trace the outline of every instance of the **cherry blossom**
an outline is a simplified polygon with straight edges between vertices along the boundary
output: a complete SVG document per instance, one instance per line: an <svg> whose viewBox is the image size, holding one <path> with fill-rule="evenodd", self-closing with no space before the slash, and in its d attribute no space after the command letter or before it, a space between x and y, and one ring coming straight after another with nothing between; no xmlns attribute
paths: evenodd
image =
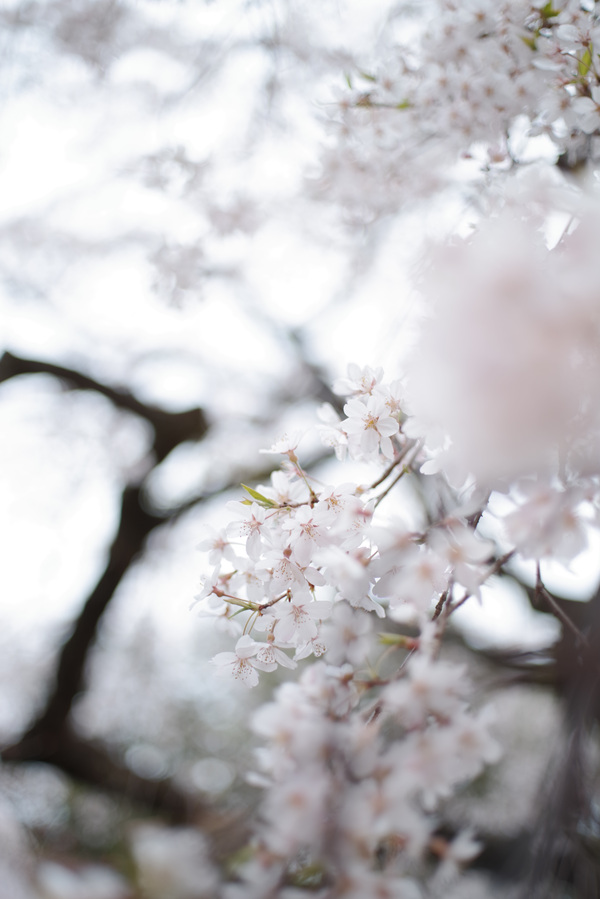
<svg viewBox="0 0 600 899"><path fill-rule="evenodd" d="M249 687L257 686L258 682L257 668L265 669L265 663L253 658L259 652L260 646L249 635L242 635L236 643L235 652L223 652L216 655L212 661L221 676L228 676L230 668L233 677ZM271 667L267 664L267 670Z"/></svg>
<svg viewBox="0 0 600 899"><path fill-rule="evenodd" d="M348 436L350 451L357 455L362 454L368 457L380 451L387 459L392 459L394 454L393 444L390 438L398 433L399 427L397 421L389 415L389 411L383 399L377 396L370 396L365 403L360 399L350 399L344 407L344 412L348 417L343 423L343 427Z"/></svg>
<svg viewBox="0 0 600 899"><path fill-rule="evenodd" d="M296 645L307 643L315 637L318 632L317 621L328 618L332 610L332 604L324 600L313 601L309 594L304 600L302 596L295 595L285 602L280 603L275 606L272 613L276 620L274 632L278 640Z"/></svg>
<svg viewBox="0 0 600 899"><path fill-rule="evenodd" d="M290 543L293 548L293 555L299 566L304 567L308 566L317 548L324 545L328 542L328 527L333 521L333 513L326 507L317 505L314 509L306 506L302 506L294 510L288 519L284 520L281 525L282 529L289 532Z"/></svg>
<svg viewBox="0 0 600 899"><path fill-rule="evenodd" d="M234 511L238 511L244 516L244 520L233 522L228 526L227 531L228 535L235 536L246 536L246 540L245 547L249 557L255 561L260 557L262 543L261 537L265 529L265 509L256 503L252 503L249 507L242 504L232 504Z"/></svg>
<svg viewBox="0 0 600 899"><path fill-rule="evenodd" d="M208 560L210 564L215 565L219 563L223 559L231 562L235 562L235 551L227 538L224 530L217 531L209 525L204 525L204 531L205 535L199 542L197 547L200 551L209 552Z"/></svg>
<svg viewBox="0 0 600 899"><path fill-rule="evenodd" d="M346 378L338 378L333 385L333 391L338 394L344 396L366 396L371 395L383 377L383 368L374 369L368 366L361 368L354 363L349 363Z"/></svg>
<svg viewBox="0 0 600 899"><path fill-rule="evenodd" d="M468 521L474 502L454 506L454 513L420 531L400 518L378 521L378 505L388 492L387 480L420 463L414 455L402 457L399 449L388 470L376 477L371 487L347 482L336 487L311 480L297 458L279 473L250 506L231 502L229 511L240 516L225 533L245 537L245 554L222 557L199 599L209 611L214 599L246 616L244 635L238 639L235 652L218 654L214 661L219 670L253 687L260 676L324 654L325 660L308 663L298 681L288 681L278 688L274 701L257 710L252 724L265 743L258 750L254 782L265 791L256 836L267 866L248 864L241 873L245 895L260 895L261 886L279 879L289 863L303 857L319 859L336 847L327 867L339 895L418 895L418 886L409 873L416 860L431 851L441 859L440 876L446 878L478 850L470 833L453 848L435 836L433 810L460 785L478 775L486 763L497 760L498 747L483 717L473 717L468 706L470 686L463 667L436 658L446 619L433 611L451 602L453 583L475 596L488 575L495 544L482 538ZM385 383L382 372L355 367L344 387L354 392L346 405L349 453L378 459L389 436L399 434L403 388L399 382ZM381 685L374 718L362 700L379 662L373 622L397 618L406 607L415 614L419 636L398 641L408 654L397 675ZM393 865L381 867L376 857L391 840L396 847ZM365 449L348 424L352 416L358 423L357 431L372 430ZM394 739L383 735L381 724L393 723ZM281 883L274 896L287 897L289 888ZM266 638L256 641L250 634L262 633Z"/></svg>

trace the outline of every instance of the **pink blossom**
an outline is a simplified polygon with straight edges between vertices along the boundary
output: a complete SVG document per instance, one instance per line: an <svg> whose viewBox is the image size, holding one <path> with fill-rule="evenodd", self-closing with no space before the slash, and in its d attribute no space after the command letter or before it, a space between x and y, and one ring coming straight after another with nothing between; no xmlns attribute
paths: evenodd
<svg viewBox="0 0 600 899"><path fill-rule="evenodd" d="M220 676L232 676L248 687L257 686L259 679L256 667L263 667L253 658L261 647L248 635L243 635L236 643L235 652L222 652L217 654L212 661Z"/></svg>

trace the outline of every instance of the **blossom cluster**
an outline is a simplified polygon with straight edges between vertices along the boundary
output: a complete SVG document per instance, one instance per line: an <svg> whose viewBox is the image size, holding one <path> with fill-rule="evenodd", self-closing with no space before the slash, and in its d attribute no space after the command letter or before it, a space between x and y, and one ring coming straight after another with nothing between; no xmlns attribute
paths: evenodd
<svg viewBox="0 0 600 899"><path fill-rule="evenodd" d="M408 660L403 678L385 685L377 702L360 708L360 693L350 665L331 667L321 661L304 670L299 682L282 684L273 702L260 708L254 719L254 729L268 744L260 751L261 781L267 790L256 840L257 853L240 872L241 882L226 889L226 899L296 895L293 886L311 880L321 897L333 895L354 899L377 896L417 899L422 895L419 884L430 872L424 860L428 852L441 861L431 883L442 884L478 853L480 847L469 830L461 831L448 841L435 833L436 821L431 811L458 786L480 774L484 764L497 759L498 748L483 721L467 713L464 697L469 690L462 668L434 660L421 653ZM391 725L399 735L393 742L383 738L383 732Z"/></svg>
<svg viewBox="0 0 600 899"><path fill-rule="evenodd" d="M446 182L458 156L479 156L482 147L484 167L505 168L518 161L524 147L523 139L545 135L554 147L554 155L563 154L570 164L598 155L600 130L600 28L597 4L578 0L518 0L457 2L453 0L434 0L422 4L422 18L417 25L407 19L403 4L397 4L397 28L387 27L384 33L393 37L380 47L372 61L363 60L338 101L332 124L339 139L325 150L320 188L361 218L393 212L404 199L432 195ZM537 151L548 154L547 145Z"/></svg>
<svg viewBox="0 0 600 899"><path fill-rule="evenodd" d="M349 377L335 384L336 390L352 391L344 408L347 418L334 420L334 410L328 409L324 440L355 457L389 464L372 486L344 483L338 486L321 485L302 470L296 452L298 438L285 438L271 449L287 457L282 470L272 473L271 484L255 490L248 487L249 499L228 504L237 517L220 533L209 528L200 548L207 552L214 571L205 578L197 598L205 612L220 616L240 635L234 652L220 654L215 661L219 668L251 686L258 684L258 670L273 671L280 665L293 668L300 659L332 652L338 661L347 661L356 641L367 647L371 611L380 618L412 619L421 625L429 621L433 603L460 586L475 595L487 575L494 545L477 534L460 511L424 530L415 530L402 518L380 523L374 512L389 490L419 462L420 443L404 434L404 417L399 404L400 383L385 384L382 371L349 366ZM341 628L347 636L339 646L336 634ZM238 615L248 613L242 629Z"/></svg>
<svg viewBox="0 0 600 899"><path fill-rule="evenodd" d="M474 478L481 493L500 492L508 495L515 509L502 517L506 537L515 549L529 559L553 558L569 564L586 546L588 525L598 526L600 503L600 356L600 308L597 301L600 269L596 243L600 220L596 197L585 197L557 181L532 173L516 180L520 195L517 203L509 197L465 239L452 241L436 252L422 285L427 300L417 352L407 364L406 401L413 413L404 430L423 441L431 459L426 470L441 469L457 487ZM558 238L549 239L547 225L556 215L561 223Z"/></svg>
<svg viewBox="0 0 600 899"><path fill-rule="evenodd" d="M284 455L283 469L274 472L268 485L247 489L248 499L228 504L235 518L222 532L208 530L201 544L213 567L197 599L203 613L216 616L238 638L233 651L218 653L213 662L218 673L255 687L262 672L294 668L305 659L300 679L282 684L273 702L260 708L253 725L266 744L259 754L264 800L252 859L240 873L241 884L228 886L227 896L288 896L310 869L325 892L335 883L336 895L351 897L371 895L418 897L422 880L444 877L475 854L478 846L468 831L448 841L435 832L438 804L498 756L485 720L468 709L469 686L463 668L439 659L440 641L453 608L474 594L498 567L494 544L480 535L471 508L458 508L420 527L401 514L383 518L380 504L404 477L416 478L423 459L420 440L407 436L401 382L385 383L382 370L353 365L333 389L346 398L343 418L331 408L323 411L322 439L342 456L373 462L381 471L371 485L324 485L304 471L297 456L299 436L282 438L270 451ZM399 653L397 665L388 671L389 651ZM435 875L428 861L432 853L441 861ZM378 619L387 632L375 635Z"/></svg>

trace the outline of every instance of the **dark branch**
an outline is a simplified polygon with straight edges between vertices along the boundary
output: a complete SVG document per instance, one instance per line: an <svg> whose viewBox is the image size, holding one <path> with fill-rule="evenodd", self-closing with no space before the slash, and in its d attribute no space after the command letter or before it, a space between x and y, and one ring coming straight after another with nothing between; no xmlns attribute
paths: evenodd
<svg viewBox="0 0 600 899"><path fill-rule="evenodd" d="M94 391L108 398L116 407L133 413L145 419L153 427L155 437L153 447L158 461L162 461L174 448L184 441L201 439L209 428L204 415L200 408L177 413L172 413L137 400L130 392L112 387L75 370L44 361L22 358L7 352L0 358L0 382L22 375L31 374L49 374L74 389Z"/></svg>
<svg viewBox="0 0 600 899"><path fill-rule="evenodd" d="M50 762L75 780L117 794L129 802L143 806L150 811L164 814L174 823L197 821L205 807L169 779L153 780L139 776L112 756L106 748L98 742L79 737L66 727L61 733L60 740L56 742ZM22 742L3 752L3 762L48 761L45 757L39 758L27 754Z"/></svg>
<svg viewBox="0 0 600 899"><path fill-rule="evenodd" d="M99 749L75 737L69 728L68 720L75 697L85 688L85 668L89 651L95 640L99 623L125 573L142 551L146 539L153 529L164 522L164 517L152 513L142 505L141 486L125 486L122 496L120 522L110 549L106 567L83 607L60 651L55 672L44 707L34 722L18 742L3 753L6 759L45 761L56 765L72 775L95 782L104 780L113 782L118 779L108 757L98 761ZM129 393L101 383L80 372L44 361L24 359L5 352L0 361L0 382L25 374L47 374L59 379L70 388L95 391L105 396L119 408L132 412L147 420L154 429L154 455L157 464L182 441L201 438L208 428L201 409L178 413L170 413L139 401ZM143 793L145 780L128 775L128 784L137 783L136 793ZM148 790L154 795L158 789L150 780Z"/></svg>
<svg viewBox="0 0 600 899"><path fill-rule="evenodd" d="M100 579L85 603L70 635L62 647L53 684L44 709L27 733L20 739L19 757L52 762L54 754L59 751L66 722L76 695L83 689L86 659L90 648L95 638L99 622L124 574L141 550L146 537L162 520L144 510L139 504L140 488L129 487L123 493L120 524L111 547L107 565Z"/></svg>

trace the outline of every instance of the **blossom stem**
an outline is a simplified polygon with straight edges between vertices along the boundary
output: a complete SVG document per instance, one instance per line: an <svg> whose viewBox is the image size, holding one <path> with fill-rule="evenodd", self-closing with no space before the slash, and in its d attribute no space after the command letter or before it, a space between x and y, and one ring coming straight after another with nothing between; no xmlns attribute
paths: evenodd
<svg viewBox="0 0 600 899"><path fill-rule="evenodd" d="M573 633L577 641L581 643L586 649L590 649L588 641L584 634L579 630L572 620L557 603L545 587L541 579L540 566L539 561L537 567L535 595L545 600L561 623Z"/></svg>

